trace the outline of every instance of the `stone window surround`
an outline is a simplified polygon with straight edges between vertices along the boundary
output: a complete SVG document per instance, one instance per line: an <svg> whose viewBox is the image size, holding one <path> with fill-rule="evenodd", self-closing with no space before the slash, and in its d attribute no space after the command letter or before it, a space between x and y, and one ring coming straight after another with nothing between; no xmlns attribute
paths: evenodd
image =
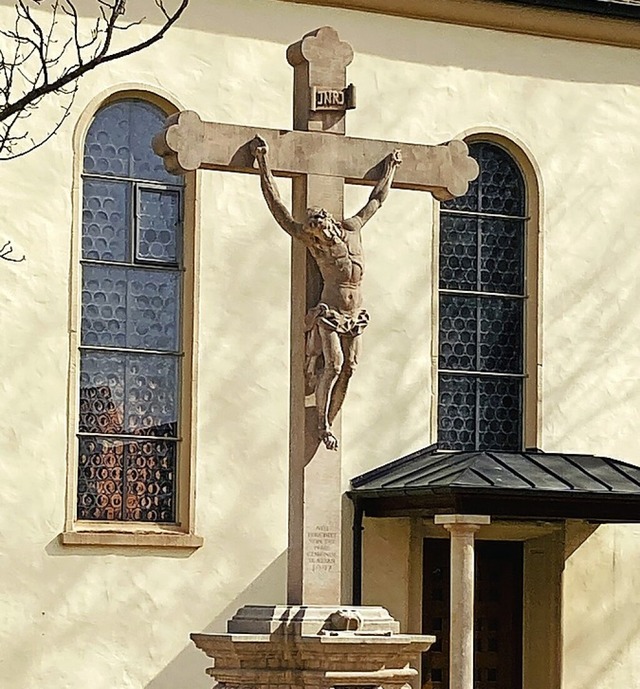
<svg viewBox="0 0 640 689"><path fill-rule="evenodd" d="M561 680L562 578L564 555L565 528L559 525L504 522L483 526L475 537L496 540L518 540L523 542L523 575L525 581L523 607L523 686L549 687L558 686ZM523 438L525 447L538 447L540 352L539 312L540 304L540 272L539 256L542 252L540 173L532 154L510 134L503 131L478 128L462 133L459 137L467 143L482 142L494 143L505 149L519 165L525 181L526 216L530 219L525 224L525 292L528 296L525 304L524 325L524 370L526 374L523 398ZM421 629L422 591L422 551L424 538L447 538L451 536L442 527L427 519L411 519L409 550L410 554L408 598L408 630L415 632ZM439 254L440 216L438 207L435 212L433 233L434 299L432 313L439 314ZM437 382L439 344L437 335L438 321L434 319L434 337L432 341L433 380ZM438 405L432 404L431 438L437 438ZM542 599L550 601L549 606L541 606L536 602ZM545 631L543 643L539 640L541 629Z"/></svg>
<svg viewBox="0 0 640 689"><path fill-rule="evenodd" d="M540 398L539 392L541 371L539 359L540 346L539 315L541 301L540 296L539 256L542 255L541 203L540 173L534 158L523 143L511 134L498 129L478 128L463 132L455 137L463 140L468 144L476 142L494 143L507 151L520 167L525 183L526 215L528 219L525 224L525 291L527 295L524 318L524 369L525 374L523 400L523 432L524 448L539 447L539 433L538 426ZM433 228L433 254L432 259L433 291L432 314L439 315L439 255L440 215L439 204L435 204ZM439 327L438 318L434 316L432 324L432 381L438 381L439 337ZM431 404L430 437L435 440L438 436L438 404Z"/></svg>
<svg viewBox="0 0 640 689"><path fill-rule="evenodd" d="M81 301L81 279L80 248L82 217L82 174L85 137L96 113L102 108L118 100L139 99L161 108L168 115L181 109L172 95L150 90L145 84L128 84L114 87L94 98L87 106L77 123L74 135L74 166L72 248L73 266L71 277L70 316L72 320L70 331L70 371L68 391L68 441L66 507L65 524L59 538L61 545L76 546L136 547L196 549L203 545L203 538L195 534L195 407L192 403L195 387L193 372L196 356L196 333L197 293L194 272L199 230L196 213L197 173L185 175L184 200L184 278L182 334L185 352L183 363L181 394L182 419L180 458L177 476L177 524L162 524L127 522L89 522L76 520L77 472L78 468L76 433L79 413L77 395L79 384L79 349Z"/></svg>
<svg viewBox="0 0 640 689"><path fill-rule="evenodd" d="M481 167L480 175L464 197L440 204L438 337L439 341L438 384L438 448L444 450L485 449L522 450L524 410L524 320L528 304L525 263L527 223L526 191L519 164L503 147L491 142L480 140L469 144ZM468 428L468 405L453 401L459 396L475 398L474 431ZM485 414L496 405L509 418L493 417L500 427L495 429ZM501 402L505 394L515 406ZM465 422L462 430L454 425L456 420ZM504 270L497 268L501 261L507 262ZM501 237L506 238L507 246L500 244ZM495 328L499 328L500 337L495 337ZM493 173L483 169L483 162Z"/></svg>

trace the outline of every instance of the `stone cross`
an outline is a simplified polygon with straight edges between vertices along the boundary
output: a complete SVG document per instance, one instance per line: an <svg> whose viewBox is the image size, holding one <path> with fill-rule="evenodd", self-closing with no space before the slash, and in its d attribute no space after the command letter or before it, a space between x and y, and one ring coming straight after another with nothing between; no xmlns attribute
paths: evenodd
<svg viewBox="0 0 640 689"><path fill-rule="evenodd" d="M462 141L453 141L441 147L345 137L345 110L353 105L354 89L346 84L346 69L354 57L350 44L340 41L336 30L325 26L310 33L288 48L287 60L294 69L294 131L283 131L201 121L195 112L185 111L168 118L164 131L154 138L154 150L164 158L167 170L178 175L200 168L245 173L258 173L250 143L257 135L267 143L273 175L293 178L293 218L303 219L309 207L322 207L338 218L343 218L343 184L375 185L382 175L383 161L395 148L400 150L403 162L395 174L394 187L428 191L441 201L466 193L469 181L478 175L478 167ZM291 361L289 491L288 603L327 606L341 602L341 451L329 451L318 441L316 404L305 396L304 367L304 319L309 307L317 305L321 288L318 269L302 243L294 240L292 248ZM339 437L339 418L334 421L334 433Z"/></svg>

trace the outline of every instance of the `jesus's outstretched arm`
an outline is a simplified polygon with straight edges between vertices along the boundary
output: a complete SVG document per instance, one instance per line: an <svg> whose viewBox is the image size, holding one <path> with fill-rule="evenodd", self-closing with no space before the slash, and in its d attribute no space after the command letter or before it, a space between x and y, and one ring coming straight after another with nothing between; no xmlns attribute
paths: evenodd
<svg viewBox="0 0 640 689"><path fill-rule="evenodd" d="M400 150L396 148L384 161L385 166L383 175L372 191L368 201L365 205L356 215L344 221L344 225L349 229L359 229L366 224L381 206L387 197L392 184L397 169L402 162L402 158Z"/></svg>
<svg viewBox="0 0 640 689"><path fill-rule="evenodd" d="M261 188L268 207L277 223L289 234L295 238L301 238L302 230L302 225L294 220L281 198L268 162L268 146L265 140L257 134L251 143L251 151L256 159L260 173L261 184Z"/></svg>

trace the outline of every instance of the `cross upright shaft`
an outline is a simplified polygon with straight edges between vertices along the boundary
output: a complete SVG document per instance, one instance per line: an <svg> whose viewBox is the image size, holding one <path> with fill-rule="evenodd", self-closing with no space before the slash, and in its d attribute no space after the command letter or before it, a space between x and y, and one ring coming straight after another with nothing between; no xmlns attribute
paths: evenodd
<svg viewBox="0 0 640 689"><path fill-rule="evenodd" d="M338 451L329 451L317 440L318 411L306 403L304 374L305 352L305 314L319 302L322 284L318 269L306 248L301 242L292 242L290 437L289 476L289 525L287 579L288 603L323 604L341 603L343 595L341 588L342 506L342 481L341 442ZM345 111L310 111L310 96L312 87L322 87L338 92L346 87L346 69L353 59L353 51L350 45L340 41L336 30L326 27L307 35L287 49L287 59L294 69L293 117L295 130L327 132L321 140L334 143L332 135L342 138L345 132ZM344 177L309 174L293 180L293 217L303 218L307 208L318 207L326 209L336 218L344 218ZM340 419L334 419L332 432L340 440Z"/></svg>
<svg viewBox="0 0 640 689"><path fill-rule="evenodd" d="M310 33L288 48L287 57L294 70L294 131L282 131L203 122L195 112L184 111L168 118L165 129L154 138L154 151L164 157L166 169L177 174L201 168L247 173L257 173L250 143L257 134L268 144L272 174L293 178L293 218L301 222L310 207L323 208L342 221L344 182L375 185L381 177L384 157L399 148L403 159L393 186L428 191L442 201L464 193L479 169L463 142L454 141L440 147L351 138L345 135L345 108L314 107L312 98L319 89L333 97L319 99L322 106L339 102L346 89L346 69L354 57L352 47L340 40L336 31L326 26ZM316 404L305 396L305 314L318 303L322 286L318 268L302 241L293 241L292 246L289 504L288 604L333 605L341 602L342 491L341 452L328 450L319 442ZM340 417L333 423L333 431L339 439Z"/></svg>

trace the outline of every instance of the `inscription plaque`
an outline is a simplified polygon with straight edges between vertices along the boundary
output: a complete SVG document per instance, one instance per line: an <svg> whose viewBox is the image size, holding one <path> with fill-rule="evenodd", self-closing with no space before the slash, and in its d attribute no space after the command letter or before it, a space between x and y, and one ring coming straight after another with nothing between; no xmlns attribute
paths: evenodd
<svg viewBox="0 0 640 689"><path fill-rule="evenodd" d="M338 89L315 87L311 87L311 111L342 111L356 108L355 97L355 86L351 84L343 89Z"/></svg>
<svg viewBox="0 0 640 689"><path fill-rule="evenodd" d="M332 572L338 563L338 532L325 525L316 525L313 530L308 530L306 535L307 551L306 557L309 568L313 572Z"/></svg>

